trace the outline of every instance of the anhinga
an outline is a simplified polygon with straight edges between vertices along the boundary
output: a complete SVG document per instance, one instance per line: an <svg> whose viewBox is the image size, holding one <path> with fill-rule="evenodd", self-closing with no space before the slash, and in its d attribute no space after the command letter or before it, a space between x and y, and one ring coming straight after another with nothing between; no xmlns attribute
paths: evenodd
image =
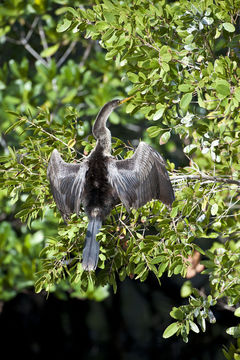
<svg viewBox="0 0 240 360"><path fill-rule="evenodd" d="M115 205L121 201L128 211L131 207L137 209L152 199L158 199L167 205L171 205L174 200L174 194L165 165L164 161L160 154L144 142L140 142L134 154L131 158L123 160L118 160L111 155L111 134L106 125L107 120L112 111L121 104L130 99L129 97L123 100L113 100L105 104L98 114L92 129L92 133L97 141L95 147L87 157L80 163L65 163L56 149L53 150L49 163L47 173L52 193L57 206L65 221L71 213L79 213L81 203L89 220L83 254L82 266L84 270L95 270L97 266L99 253L99 244L96 240L96 235L99 231L103 221Z"/></svg>

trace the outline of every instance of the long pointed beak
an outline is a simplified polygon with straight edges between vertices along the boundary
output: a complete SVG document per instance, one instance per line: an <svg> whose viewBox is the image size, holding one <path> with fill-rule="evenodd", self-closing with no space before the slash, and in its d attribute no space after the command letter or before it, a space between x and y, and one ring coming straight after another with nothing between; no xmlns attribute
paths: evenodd
<svg viewBox="0 0 240 360"><path fill-rule="evenodd" d="M122 104L128 101L134 97L135 96L131 96L126 98L122 100L121 100L119 104Z"/></svg>

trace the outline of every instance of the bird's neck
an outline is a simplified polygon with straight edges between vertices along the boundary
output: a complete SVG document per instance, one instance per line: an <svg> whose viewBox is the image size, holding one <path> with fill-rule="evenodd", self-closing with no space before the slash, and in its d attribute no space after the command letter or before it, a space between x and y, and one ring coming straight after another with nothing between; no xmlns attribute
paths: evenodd
<svg viewBox="0 0 240 360"><path fill-rule="evenodd" d="M97 141L95 148L96 151L101 152L104 156L108 156L111 155L111 134L109 130L107 129L109 133L110 134L107 134L98 138Z"/></svg>
<svg viewBox="0 0 240 360"><path fill-rule="evenodd" d="M92 131L93 135L97 141L96 147L99 151L102 148L105 155L110 155L111 153L111 133L107 127L106 126L107 120L112 111L112 109L107 106L106 107L107 103L100 111L97 116L96 120L95 120Z"/></svg>

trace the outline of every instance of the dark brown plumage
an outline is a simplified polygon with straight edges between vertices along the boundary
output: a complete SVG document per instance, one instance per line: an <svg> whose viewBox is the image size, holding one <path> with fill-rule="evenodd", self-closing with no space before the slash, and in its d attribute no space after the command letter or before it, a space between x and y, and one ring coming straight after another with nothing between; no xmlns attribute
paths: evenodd
<svg viewBox="0 0 240 360"><path fill-rule="evenodd" d="M87 231L82 263L83 269L90 271L97 267L99 251L99 244L96 240L96 235L99 231L105 218L111 211L114 206L121 201L128 210L132 207L137 209L152 199L158 199L167 205L171 205L174 200L174 194L165 165L164 161L160 154L144 142L140 142L134 154L130 159L122 160L118 160L111 156L111 134L106 126L106 122L111 112L119 105L129 99L122 100L114 100L109 102L103 106L98 115L93 127L93 134L97 141L96 145L92 152L80 164L69 164L63 161L58 151L54 149L49 162L47 173L54 199L59 210L65 221L71 213L79 213L81 203L89 219L89 222Z"/></svg>

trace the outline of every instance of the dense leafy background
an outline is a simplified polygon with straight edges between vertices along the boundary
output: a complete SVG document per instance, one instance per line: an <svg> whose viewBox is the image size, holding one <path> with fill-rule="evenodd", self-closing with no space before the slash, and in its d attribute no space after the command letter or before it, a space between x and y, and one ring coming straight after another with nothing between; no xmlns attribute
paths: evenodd
<svg viewBox="0 0 240 360"><path fill-rule="evenodd" d="M240 38L239 1L144 1L80 1L61 0L51 1L31 1L11 0L0 5L0 70L1 164L0 285L0 299L6 301L35 287L37 293L44 289L62 298L74 297L102 300L109 296L112 286L117 295L107 303L122 309L116 319L128 326L128 335L138 341L137 328L146 329L153 327L157 337L164 332L164 339L180 333L184 341L195 340L191 333L205 332L217 320L215 335L206 335L205 340L220 334L224 343L224 331L237 338L240 333L237 323L239 296L239 219L239 170L240 118L239 111L240 95L239 44ZM63 224L52 200L46 177L46 168L51 151L56 147L70 163L88 154L94 145L94 138L90 136L91 124L100 107L111 98L135 95L129 104L110 116L114 156L129 156L140 137L154 146L168 159L168 167L176 193L176 199L171 210L155 201L128 215L122 206L116 206L99 236L101 247L99 267L95 274L83 273L81 266L81 254L87 222L84 214L72 218L68 226ZM104 324L103 309L89 304L89 326L97 332L95 341L103 345L107 342L114 327ZM194 280L184 280L191 257L200 252L206 270ZM138 316L127 299L131 293L135 303L139 303L148 325L134 323ZM237 315L221 329L221 316L217 311L220 307ZM225 357L238 359L238 345L224 349ZM183 305L179 303L180 299L167 290L169 286L179 292L180 286ZM176 354L171 353L172 358L180 358L183 345L178 344ZM221 341L214 348L216 359L220 359ZM158 347L152 338L146 344L146 349ZM126 322L130 313L134 314L131 325ZM167 327L169 312L174 322ZM106 338L101 340L99 334L105 331ZM154 325L154 315L160 313ZM161 288L166 295L158 295Z"/></svg>

